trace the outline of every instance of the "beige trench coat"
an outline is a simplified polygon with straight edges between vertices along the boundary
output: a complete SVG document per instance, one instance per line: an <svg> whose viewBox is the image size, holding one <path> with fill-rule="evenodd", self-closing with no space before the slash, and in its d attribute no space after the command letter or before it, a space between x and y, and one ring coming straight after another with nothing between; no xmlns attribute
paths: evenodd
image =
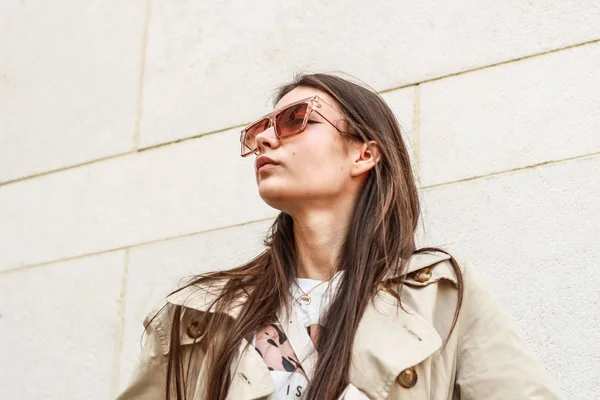
<svg viewBox="0 0 600 400"><path fill-rule="evenodd" d="M351 367L349 373L348 398L420 400L479 400L558 399L562 398L551 380L513 324L472 270L461 260L457 260L463 269L464 289L463 305L456 327L443 350L442 343L446 339L454 314L457 295L456 276L446 254L437 252L414 254L409 263L409 275L401 294L405 310L397 307L397 300L387 291L381 289L367 308L356 333ZM161 400L165 398L165 378L171 325L169 313L161 312L146 329L147 337L135 370L126 389L119 395L118 400ZM244 340L240 348L228 396L233 400L266 399L274 390L274 385L266 366L257 352ZM192 346L197 346L192 324L216 296L216 292L194 286L166 298L169 305L182 305L181 343L184 360ZM197 349L194 354L195 366L191 372L189 399L206 400L201 394L203 376L202 349ZM235 318L240 306L232 309L230 314ZM151 312L146 319L146 324L155 312Z"/></svg>

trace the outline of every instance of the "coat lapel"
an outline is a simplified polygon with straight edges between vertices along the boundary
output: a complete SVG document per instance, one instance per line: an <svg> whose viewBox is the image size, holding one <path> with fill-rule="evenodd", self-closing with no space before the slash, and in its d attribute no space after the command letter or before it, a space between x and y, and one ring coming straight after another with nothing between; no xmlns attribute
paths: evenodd
<svg viewBox="0 0 600 400"><path fill-rule="evenodd" d="M263 398L274 392L275 388L268 369L261 357L246 339L242 339L239 349L232 363L232 379L227 398L233 400L251 400ZM193 286L187 287L167 297L167 302L204 312L210 312L213 308L213 303L217 298L223 286L217 285L209 286ZM231 307L226 311L231 317L237 318L245 299L241 298ZM198 392L194 400L200 399ZM203 377L205 371L201 371Z"/></svg>
<svg viewBox="0 0 600 400"><path fill-rule="evenodd" d="M237 358L232 362L232 379L227 398L231 400L250 400L259 399L269 395L275 391L275 387L269 371L265 363L258 353L249 342L243 339L239 349Z"/></svg>

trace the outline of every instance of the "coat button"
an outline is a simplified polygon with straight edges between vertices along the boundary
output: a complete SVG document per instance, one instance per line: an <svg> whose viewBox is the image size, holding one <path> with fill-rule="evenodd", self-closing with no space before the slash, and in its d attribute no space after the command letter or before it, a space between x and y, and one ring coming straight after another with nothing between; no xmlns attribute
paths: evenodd
<svg viewBox="0 0 600 400"><path fill-rule="evenodd" d="M401 386L408 388L414 387L417 381L417 375L416 371L413 366L404 370L398 375L397 379Z"/></svg>
<svg viewBox="0 0 600 400"><path fill-rule="evenodd" d="M426 282L431 279L432 274L430 268L426 267L416 272L415 276L414 277L415 280L422 283Z"/></svg>
<svg viewBox="0 0 600 400"><path fill-rule="evenodd" d="M196 339L203 335L202 334L202 329L201 329L199 321L193 321L188 327L186 331L189 337Z"/></svg>

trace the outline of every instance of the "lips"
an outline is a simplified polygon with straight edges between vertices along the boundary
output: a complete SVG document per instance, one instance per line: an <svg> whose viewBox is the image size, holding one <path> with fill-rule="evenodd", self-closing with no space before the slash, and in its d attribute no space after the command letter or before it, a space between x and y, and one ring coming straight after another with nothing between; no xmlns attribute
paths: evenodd
<svg viewBox="0 0 600 400"><path fill-rule="evenodd" d="M256 163L256 171L259 171L262 166L267 165L279 165L280 163L266 156L261 156L257 158Z"/></svg>

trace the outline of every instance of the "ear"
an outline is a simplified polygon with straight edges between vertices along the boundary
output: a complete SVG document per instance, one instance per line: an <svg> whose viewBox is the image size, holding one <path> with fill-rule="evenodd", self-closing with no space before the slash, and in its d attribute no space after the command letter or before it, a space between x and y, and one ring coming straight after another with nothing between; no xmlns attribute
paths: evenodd
<svg viewBox="0 0 600 400"><path fill-rule="evenodd" d="M378 143L373 140L361 143L351 150L350 154L353 158L353 162L351 170L351 176L355 177L363 174L373 168L379 161L381 157L380 149Z"/></svg>

